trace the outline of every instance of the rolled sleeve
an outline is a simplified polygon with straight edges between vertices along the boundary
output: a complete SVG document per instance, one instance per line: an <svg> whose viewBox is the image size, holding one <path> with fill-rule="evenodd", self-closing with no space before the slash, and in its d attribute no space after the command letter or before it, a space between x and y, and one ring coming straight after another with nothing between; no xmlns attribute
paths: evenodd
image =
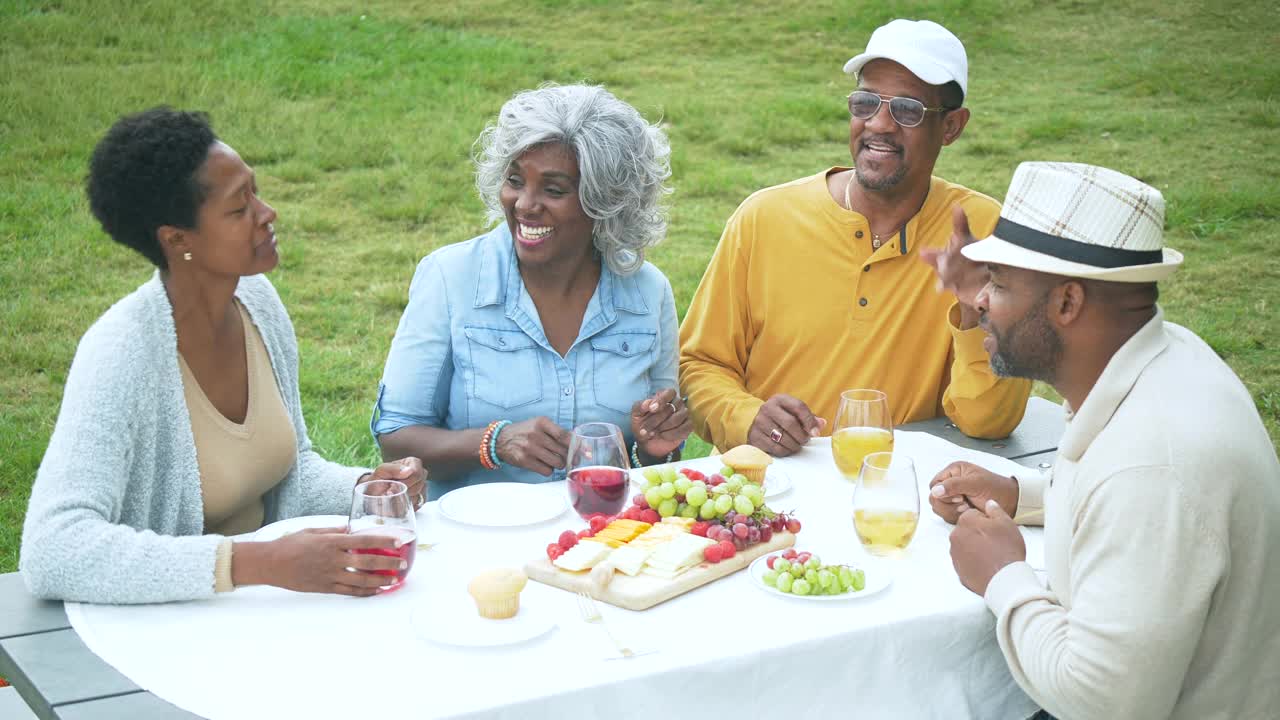
<svg viewBox="0 0 1280 720"><path fill-rule="evenodd" d="M410 287L409 299L391 344L370 425L371 431L375 437L413 425L442 426L447 415L449 403L449 390L453 372L451 325L446 282L438 263L430 255L419 264Z"/></svg>

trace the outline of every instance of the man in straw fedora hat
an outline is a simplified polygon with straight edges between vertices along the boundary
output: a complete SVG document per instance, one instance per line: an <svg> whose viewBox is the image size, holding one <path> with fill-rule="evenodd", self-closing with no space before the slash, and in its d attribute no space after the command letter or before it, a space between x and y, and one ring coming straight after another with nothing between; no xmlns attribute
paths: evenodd
<svg viewBox="0 0 1280 720"><path fill-rule="evenodd" d="M994 199L932 175L940 151L960 137L971 115L964 102L968 88L967 57L959 38L935 22L898 19L873 31L865 50L843 65L857 86L848 97L850 167L833 167L804 178L756 192L742 203L729 220L682 324L679 386L687 393L696 432L722 450L748 442L776 456L791 455L815 435L829 433L844 388L873 388L886 392L894 424L946 415L966 434L991 438L1006 436L1022 419L1031 384L1023 379L997 377L989 368L975 309L935 290L934 272L921 259L933 260L953 231L953 207L982 236L989 234L1000 209Z"/></svg>
<svg viewBox="0 0 1280 720"><path fill-rule="evenodd" d="M933 479L930 501L938 515L957 525L951 536L951 556L961 582L984 599L997 618L997 639L1018 684L1049 713L1061 718L1262 718L1280 714L1280 496L1280 464L1248 391L1211 348L1189 330L1163 320L1156 284L1180 266L1183 256L1162 244L1164 201L1157 190L1113 170L1081 164L1030 162L1018 166L992 237L957 241L971 266L953 269L952 278L990 274L974 298L995 372L1048 381L1066 399L1068 422L1051 476L1003 477L967 463L954 463ZM1025 559L1025 546L1014 521L1043 523L1047 588ZM957 293L975 292L973 279Z"/></svg>

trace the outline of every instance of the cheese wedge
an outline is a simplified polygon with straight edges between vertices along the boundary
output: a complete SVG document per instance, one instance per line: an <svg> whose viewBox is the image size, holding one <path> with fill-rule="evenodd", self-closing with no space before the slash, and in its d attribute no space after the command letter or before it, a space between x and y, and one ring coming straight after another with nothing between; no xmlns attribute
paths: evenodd
<svg viewBox="0 0 1280 720"><path fill-rule="evenodd" d="M557 567L574 572L587 570L595 566L612 552L612 548L606 544L589 539L584 539L554 560L554 563Z"/></svg>

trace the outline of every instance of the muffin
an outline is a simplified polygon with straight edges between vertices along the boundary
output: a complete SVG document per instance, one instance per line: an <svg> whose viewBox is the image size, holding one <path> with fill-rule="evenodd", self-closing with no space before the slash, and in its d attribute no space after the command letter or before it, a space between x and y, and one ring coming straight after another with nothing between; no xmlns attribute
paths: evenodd
<svg viewBox="0 0 1280 720"><path fill-rule="evenodd" d="M733 468L735 472L746 476L750 482L763 486L767 467L773 462L773 458L765 452L751 445L740 445L724 453L721 458L724 464Z"/></svg>
<svg viewBox="0 0 1280 720"><path fill-rule="evenodd" d="M484 618L495 619L506 619L515 616L519 609L519 595L527 583L527 576L520 570L507 568L487 570L475 577L468 585L468 591L475 600L479 614Z"/></svg>

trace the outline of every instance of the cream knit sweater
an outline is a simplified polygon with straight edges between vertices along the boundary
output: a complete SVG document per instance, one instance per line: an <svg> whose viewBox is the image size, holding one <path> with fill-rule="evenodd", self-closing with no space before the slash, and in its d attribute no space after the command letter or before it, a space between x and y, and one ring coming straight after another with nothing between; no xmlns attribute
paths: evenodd
<svg viewBox="0 0 1280 720"><path fill-rule="evenodd" d="M1187 329L1166 322L1160 312L1115 354L1080 409L1070 417L1050 483L1022 480L1018 515L1027 517L1043 506L1047 590L1025 562L1008 565L993 578L984 597L997 618L998 641L1019 686L1059 720L1171 718L1191 720L1280 717L1280 463L1247 389L1209 347Z"/></svg>

